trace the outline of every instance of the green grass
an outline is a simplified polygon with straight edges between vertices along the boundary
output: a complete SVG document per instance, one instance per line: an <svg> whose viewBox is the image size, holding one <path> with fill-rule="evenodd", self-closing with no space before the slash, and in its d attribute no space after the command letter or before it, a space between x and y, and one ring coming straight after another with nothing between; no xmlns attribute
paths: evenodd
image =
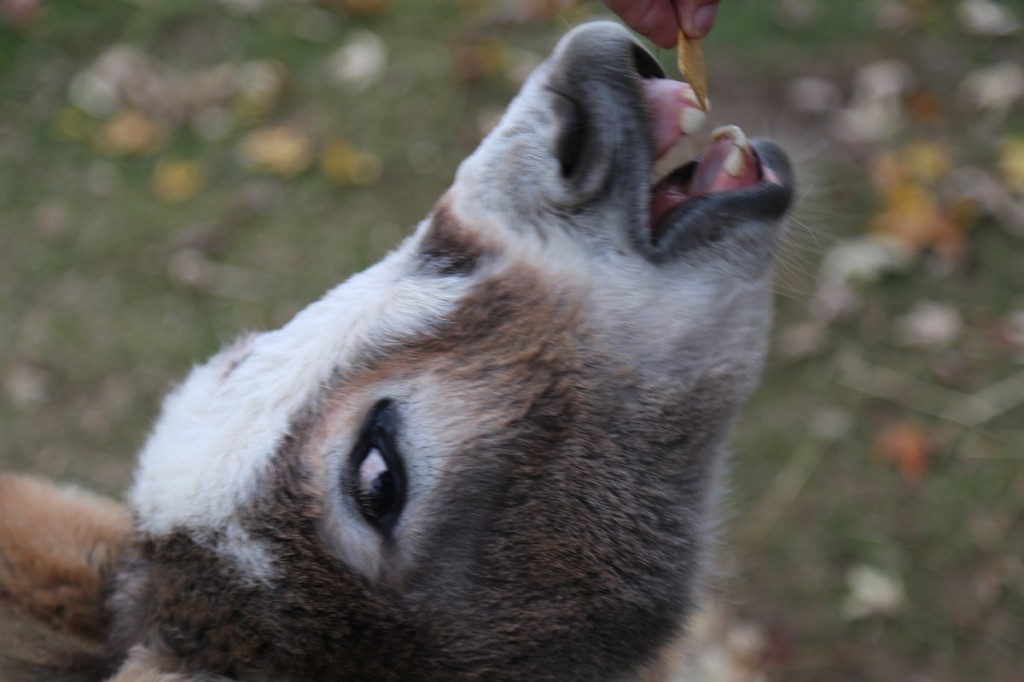
<svg viewBox="0 0 1024 682"><path fill-rule="evenodd" d="M497 55L541 57L568 25L601 10L597 2L527 25L486 25L453 3L397 0L377 17L334 16L323 43L296 38L295 25L310 7L280 0L254 15L238 16L211 2L142 3L69 1L48 4L36 24L26 30L0 26L0 370L5 396L0 406L0 466L81 482L116 495L129 483L132 461L165 393L194 364L243 331L278 326L327 288L382 256L425 214L479 138L480 117L506 104L517 84L501 70L468 82L458 77L462 49L479 35L499 39ZM1024 672L1024 466L1024 409L1019 406L973 429L940 417L949 391L972 393L1024 369L991 339L994 321L1024 306L1024 250L1019 237L986 219L968 237L969 262L950 273L921 265L862 288L858 312L829 325L817 354L792 360L778 346L734 437L734 476L723 563L736 569L725 587L735 614L764 624L793 641L793 654L771 673L776 680L984 679L1009 682ZM907 59L925 85L946 96L970 69L1021 54L1017 43L965 39L956 29L952 2L921 3L927 18L901 34L878 33L866 3L818 3L818 17L796 29L778 24L778 3L727 2L707 44L716 111L742 111L753 91L759 115L815 147L823 127L794 117L782 95L788 77L810 73L832 77L848 92L854 68L883 56ZM288 90L270 111L211 142L182 125L158 153L130 158L103 158L88 140L66 140L53 133L72 77L109 46L134 44L169 66L191 69L266 57L279 60L289 72ZM802 172L818 188L804 226L794 228L794 265L783 268L778 307L778 333L808 318L819 257L834 238L861 233L879 203L865 179L869 158L832 146L804 164ZM240 137L255 127L288 122L313 130L317 139L344 138L381 159L382 178L369 186L337 187L315 168L289 179L253 176L236 162ZM992 164L994 135L1024 131L1024 113L1019 106L985 129L971 113L951 103L939 123L903 130L901 138L946 140L958 162ZM387 76L357 96L327 83L323 60L362 28L375 31L390 48ZM900 611L852 622L841 616L847 570L864 563L901 577L908 597ZM956 306L966 320L964 337L945 351L919 351L899 344L897 320L924 298ZM923 480L911 484L874 452L880 427L901 420L922 424L935 448ZM154 166L164 156L199 161L209 178L201 194L180 205L162 204L149 190ZM189 286L171 273L185 243L198 244L204 261L222 269L217 286ZM853 387L842 367L852 359L895 372L904 384L875 395ZM831 439L814 433L823 416L838 413L849 422L845 435ZM948 60L931 63L918 58L938 43Z"/></svg>

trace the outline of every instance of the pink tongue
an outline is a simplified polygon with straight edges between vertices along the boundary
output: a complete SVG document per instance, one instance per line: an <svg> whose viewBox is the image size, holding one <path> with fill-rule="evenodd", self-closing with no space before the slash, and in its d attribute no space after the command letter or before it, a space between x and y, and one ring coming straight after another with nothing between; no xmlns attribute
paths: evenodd
<svg viewBox="0 0 1024 682"><path fill-rule="evenodd" d="M690 197L695 197L716 192L726 191L754 185L760 180L760 165L752 154L743 151L743 162L739 170L738 177L734 177L725 170L726 161L734 147L732 140L724 138L712 143L703 156L701 161L695 170L688 187Z"/></svg>
<svg viewBox="0 0 1024 682"><path fill-rule="evenodd" d="M642 84L645 99L651 120L654 137L656 158L660 158L683 136L680 127L680 118L683 108L690 105L685 103L682 95L685 85L681 82L664 79L643 79Z"/></svg>
<svg viewBox="0 0 1024 682"><path fill-rule="evenodd" d="M733 177L725 168L727 161L735 146L731 139L723 138L713 142L707 149L688 181L673 173L657 184L652 190L650 209L651 216L650 221L652 229L656 228L663 217L671 210L687 200L712 193L753 186L763 179L761 165L752 151L740 151L742 161L734 171L738 171L738 177ZM772 173L768 171L768 179L773 178Z"/></svg>

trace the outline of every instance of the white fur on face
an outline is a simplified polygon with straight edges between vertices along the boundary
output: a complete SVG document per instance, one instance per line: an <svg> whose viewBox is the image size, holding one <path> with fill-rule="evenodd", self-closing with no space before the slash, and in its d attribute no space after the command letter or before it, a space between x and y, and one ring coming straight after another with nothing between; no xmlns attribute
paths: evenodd
<svg viewBox="0 0 1024 682"><path fill-rule="evenodd" d="M162 415L141 454L130 499L138 516L140 531L161 535L177 530L199 531L228 530L238 506L253 498L262 473L287 434L291 418L315 396L336 370L344 369L375 348L429 331L434 325L440 325L469 285L463 278L445 278L415 273L417 235L386 259L334 289L300 313L280 330L248 337L190 373L184 384L165 400Z"/></svg>

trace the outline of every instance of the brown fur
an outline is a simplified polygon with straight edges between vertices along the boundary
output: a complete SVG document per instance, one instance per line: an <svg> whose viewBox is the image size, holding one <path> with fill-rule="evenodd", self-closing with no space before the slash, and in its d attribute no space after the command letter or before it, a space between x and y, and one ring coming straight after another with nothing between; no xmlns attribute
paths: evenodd
<svg viewBox="0 0 1024 682"><path fill-rule="evenodd" d="M442 201L435 210L429 230L421 243L420 254L424 270L430 273L440 275L467 275L472 273L481 261L490 251L478 235L461 225L446 201Z"/></svg>
<svg viewBox="0 0 1024 682"><path fill-rule="evenodd" d="M8 660L5 682L11 679L80 679L95 679L105 667L105 644L112 620L104 602L111 589L114 570L131 537L131 517L121 505L73 487L59 487L32 477L4 475L0 476L0 657Z"/></svg>
<svg viewBox="0 0 1024 682"><path fill-rule="evenodd" d="M76 488L60 488L36 478L6 475L0 477L0 596L15 609L56 629L84 638L102 640L109 626L109 614L102 609L105 594L110 585L111 571L129 540L132 526L130 516L121 505Z"/></svg>

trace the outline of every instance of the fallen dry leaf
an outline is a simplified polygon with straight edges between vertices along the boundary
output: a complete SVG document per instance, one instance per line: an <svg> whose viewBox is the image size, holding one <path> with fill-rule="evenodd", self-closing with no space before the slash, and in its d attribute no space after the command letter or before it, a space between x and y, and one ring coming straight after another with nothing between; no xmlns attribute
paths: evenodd
<svg viewBox="0 0 1024 682"><path fill-rule="evenodd" d="M824 285L844 285L852 283L873 282L877 281L887 274L904 270L912 264L914 252L901 241L885 239L877 235L867 235L859 238L839 240L825 253L820 266L820 278ZM842 301L845 309L848 301Z"/></svg>
<svg viewBox="0 0 1024 682"><path fill-rule="evenodd" d="M677 67L684 79L693 89L701 108L706 112L708 108L707 97L707 78L702 46L699 40L689 39L680 28L678 35L677 60Z"/></svg>
<svg viewBox="0 0 1024 682"><path fill-rule="evenodd" d="M895 612L901 608L906 600L903 584L898 578L877 568L862 564L851 569L847 575L848 595L842 606L842 611L845 618L852 620L875 615L887 615Z"/></svg>
<svg viewBox="0 0 1024 682"><path fill-rule="evenodd" d="M20 409L29 409L46 402L50 395L52 382L50 376L40 369L26 362L17 362L8 369L3 382L3 387L7 398L12 405Z"/></svg>
<svg viewBox="0 0 1024 682"><path fill-rule="evenodd" d="M333 52L327 59L327 71L334 82L357 92L364 90L379 81L386 74L388 59L388 51L384 42L373 32L366 30L357 33L344 45Z"/></svg>
<svg viewBox="0 0 1024 682"><path fill-rule="evenodd" d="M1004 4L990 0L962 0L957 7L957 17L961 26L967 33L987 37L998 37L1011 35L1017 32L1021 27L1020 22L1011 10Z"/></svg>
<svg viewBox="0 0 1024 682"><path fill-rule="evenodd" d="M816 115L828 114L838 107L842 98L841 88L830 79L814 76L800 76L793 79L788 85L788 100L792 108L799 112Z"/></svg>
<svg viewBox="0 0 1024 682"><path fill-rule="evenodd" d="M241 117L250 121L254 121L262 118L273 111L283 96L289 80L289 74L284 64L275 59L262 59L248 62L242 65L234 75L234 85L235 97L233 102L235 112Z"/></svg>
<svg viewBox="0 0 1024 682"><path fill-rule="evenodd" d="M766 679L763 666L770 647L769 635L760 624L731 618L721 607L716 605L698 612L691 624L690 636L684 664L671 682L762 682Z"/></svg>
<svg viewBox="0 0 1024 682"><path fill-rule="evenodd" d="M184 202L192 198L201 191L205 183L205 174L201 166L195 161L176 159L164 159L159 162L154 170L151 185L152 192L160 201L171 204Z"/></svg>
<svg viewBox="0 0 1024 682"><path fill-rule="evenodd" d="M868 64L858 70L855 79L854 101L862 101L901 96L913 85L914 77L911 68L903 61L891 59L885 59Z"/></svg>
<svg viewBox="0 0 1024 682"><path fill-rule="evenodd" d="M904 107L909 117L916 123L926 125L934 125L942 121L945 111L946 99L933 91L925 90L916 90L907 94L904 100Z"/></svg>
<svg viewBox="0 0 1024 682"><path fill-rule="evenodd" d="M109 156L143 155L156 152L163 146L166 134L163 126L137 110L127 109L119 112L98 131L95 137L95 146L100 153Z"/></svg>
<svg viewBox="0 0 1024 682"><path fill-rule="evenodd" d="M848 107L836 111L832 123L833 134L842 141L860 144L881 141L898 130L904 119L904 96L914 84L913 72L907 64L898 60L880 60L860 68L854 78L854 92Z"/></svg>
<svg viewBox="0 0 1024 682"><path fill-rule="evenodd" d="M311 163L313 151L312 141L307 133L297 126L286 125L281 127L264 128L250 132L239 143L238 152L241 163L251 171L286 177L293 177L305 171Z"/></svg>
<svg viewBox="0 0 1024 682"><path fill-rule="evenodd" d="M105 119L124 109L130 109L173 126L191 123L197 127L216 131L226 120L222 110L233 119L236 115L250 122L263 118L276 108L284 93L288 82L288 71L282 63L274 59L252 60L239 65L229 62L222 62L198 68L184 69L179 65L161 60L133 46L113 45L72 78L68 86L68 98L75 107L95 118ZM215 120L208 119L212 111ZM196 120L205 115L207 120Z"/></svg>
<svg viewBox="0 0 1024 682"><path fill-rule="evenodd" d="M941 145L926 141L914 141L903 146L898 152L898 160L910 179L928 185L934 186L949 172L953 165L948 149Z"/></svg>
<svg viewBox="0 0 1024 682"><path fill-rule="evenodd" d="M902 102L895 98L884 98L855 104L847 108L836 110L833 115L832 124L832 134L839 140L853 144L862 144L879 142L895 133L902 123L904 114Z"/></svg>
<svg viewBox="0 0 1024 682"><path fill-rule="evenodd" d="M347 142L343 140L333 140L326 144L320 156L320 166L325 177L333 183L341 185L366 185L374 183L379 179L382 172L382 167L378 158L371 153L355 149Z"/></svg>
<svg viewBox="0 0 1024 682"><path fill-rule="evenodd" d="M931 249L948 258L955 259L962 255L966 245L966 232L973 224L975 217L972 202L961 196L947 201L940 196L937 185L949 172L952 164L947 152L939 146L924 142L914 142L895 152L883 153L876 158L870 169L872 181L882 201L881 211L868 223L871 231L887 239L896 241L915 251Z"/></svg>
<svg viewBox="0 0 1024 682"><path fill-rule="evenodd" d="M894 464L904 479L909 483L918 483L926 473L932 452L932 447L922 426L913 422L902 421L891 423L883 427L877 434L874 445L874 452L883 459Z"/></svg>
<svg viewBox="0 0 1024 682"><path fill-rule="evenodd" d="M158 76L150 58L137 47L125 45L114 45L107 49L90 64L75 75L68 84L68 96L74 106L95 117L103 118L114 114L128 103L128 95L141 89L147 92L154 90Z"/></svg>
<svg viewBox="0 0 1024 682"><path fill-rule="evenodd" d="M928 301L918 302L898 323L900 339L903 344L922 348L937 349L949 346L963 333L964 325L960 312L954 306Z"/></svg>
<svg viewBox="0 0 1024 682"><path fill-rule="evenodd" d="M1001 141L1000 170L1005 182L1013 192L1024 195L1024 136L1010 136Z"/></svg>
<svg viewBox="0 0 1024 682"><path fill-rule="evenodd" d="M997 114L1003 114L1017 101L1024 97L1024 67L1013 61L1004 61L973 72L964 80L961 87L975 108Z"/></svg>

